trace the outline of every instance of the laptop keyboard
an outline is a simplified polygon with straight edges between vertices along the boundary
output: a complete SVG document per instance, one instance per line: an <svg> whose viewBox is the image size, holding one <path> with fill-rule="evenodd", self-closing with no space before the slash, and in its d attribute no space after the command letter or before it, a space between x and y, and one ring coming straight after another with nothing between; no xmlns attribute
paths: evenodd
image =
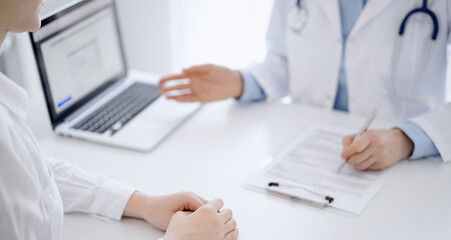
<svg viewBox="0 0 451 240"><path fill-rule="evenodd" d="M140 113L145 108L160 96L158 86L142 83L134 83L122 92L91 114L73 126L72 128L89 132L102 134L110 130L112 135L113 134L120 130L124 126L134 117Z"/></svg>

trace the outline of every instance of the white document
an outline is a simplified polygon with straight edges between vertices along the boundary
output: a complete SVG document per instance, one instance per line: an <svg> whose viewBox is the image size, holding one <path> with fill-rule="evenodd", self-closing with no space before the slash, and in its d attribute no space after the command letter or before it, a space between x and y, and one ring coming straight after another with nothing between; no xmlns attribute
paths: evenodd
<svg viewBox="0 0 451 240"><path fill-rule="evenodd" d="M281 184L276 190L283 193L304 198L318 202L328 203L323 197L310 193L307 189L319 194L333 197L334 199L330 206L356 215L360 214L370 201L400 166L403 162L382 171L359 172L353 166L347 165L338 173L336 172L343 162L340 156L342 149L342 137L354 133L358 130L335 125L317 124L312 126L305 131L287 146L268 160L268 162L257 172L248 178L244 186L258 189L265 190L270 182L276 182Z"/></svg>

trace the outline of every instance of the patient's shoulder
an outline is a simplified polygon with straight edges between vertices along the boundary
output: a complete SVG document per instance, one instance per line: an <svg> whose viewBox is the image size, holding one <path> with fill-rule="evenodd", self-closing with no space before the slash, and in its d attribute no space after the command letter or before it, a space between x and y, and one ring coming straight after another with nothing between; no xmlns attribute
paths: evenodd
<svg viewBox="0 0 451 240"><path fill-rule="evenodd" d="M9 108L7 108L3 105L0 102L0 144L4 146L5 144L10 145L11 145L11 141L19 137L19 136L18 132L22 132L18 129L20 125L19 121L20 122L21 121L18 117L11 112Z"/></svg>

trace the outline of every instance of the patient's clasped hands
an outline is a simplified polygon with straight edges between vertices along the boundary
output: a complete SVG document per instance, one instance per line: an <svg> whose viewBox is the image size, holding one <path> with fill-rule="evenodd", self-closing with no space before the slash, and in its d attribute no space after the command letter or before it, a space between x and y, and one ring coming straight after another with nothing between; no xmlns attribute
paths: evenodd
<svg viewBox="0 0 451 240"><path fill-rule="evenodd" d="M231 209L222 209L223 205L223 201L219 199L208 201L193 193L185 192L163 196L150 196L139 192L135 192L128 202L124 212L124 216L136 218L145 220L154 226L166 232L164 240L195 240L199 239L220 240L233 240L237 238L238 233Z"/></svg>

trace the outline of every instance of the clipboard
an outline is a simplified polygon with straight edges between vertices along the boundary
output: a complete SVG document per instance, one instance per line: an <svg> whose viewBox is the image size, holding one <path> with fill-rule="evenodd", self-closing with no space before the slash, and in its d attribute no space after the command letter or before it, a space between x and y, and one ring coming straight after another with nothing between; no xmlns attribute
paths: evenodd
<svg viewBox="0 0 451 240"><path fill-rule="evenodd" d="M291 199L301 203L325 209L336 209L354 215L359 215L393 174L402 166L403 162L383 171L369 172L361 172L350 166L344 167L342 171L336 172L343 162L340 158L342 144L341 138L356 131L355 129L344 126L328 124L314 124L303 130L295 139L265 161L263 165L254 173L250 175L243 184L244 187Z"/></svg>

